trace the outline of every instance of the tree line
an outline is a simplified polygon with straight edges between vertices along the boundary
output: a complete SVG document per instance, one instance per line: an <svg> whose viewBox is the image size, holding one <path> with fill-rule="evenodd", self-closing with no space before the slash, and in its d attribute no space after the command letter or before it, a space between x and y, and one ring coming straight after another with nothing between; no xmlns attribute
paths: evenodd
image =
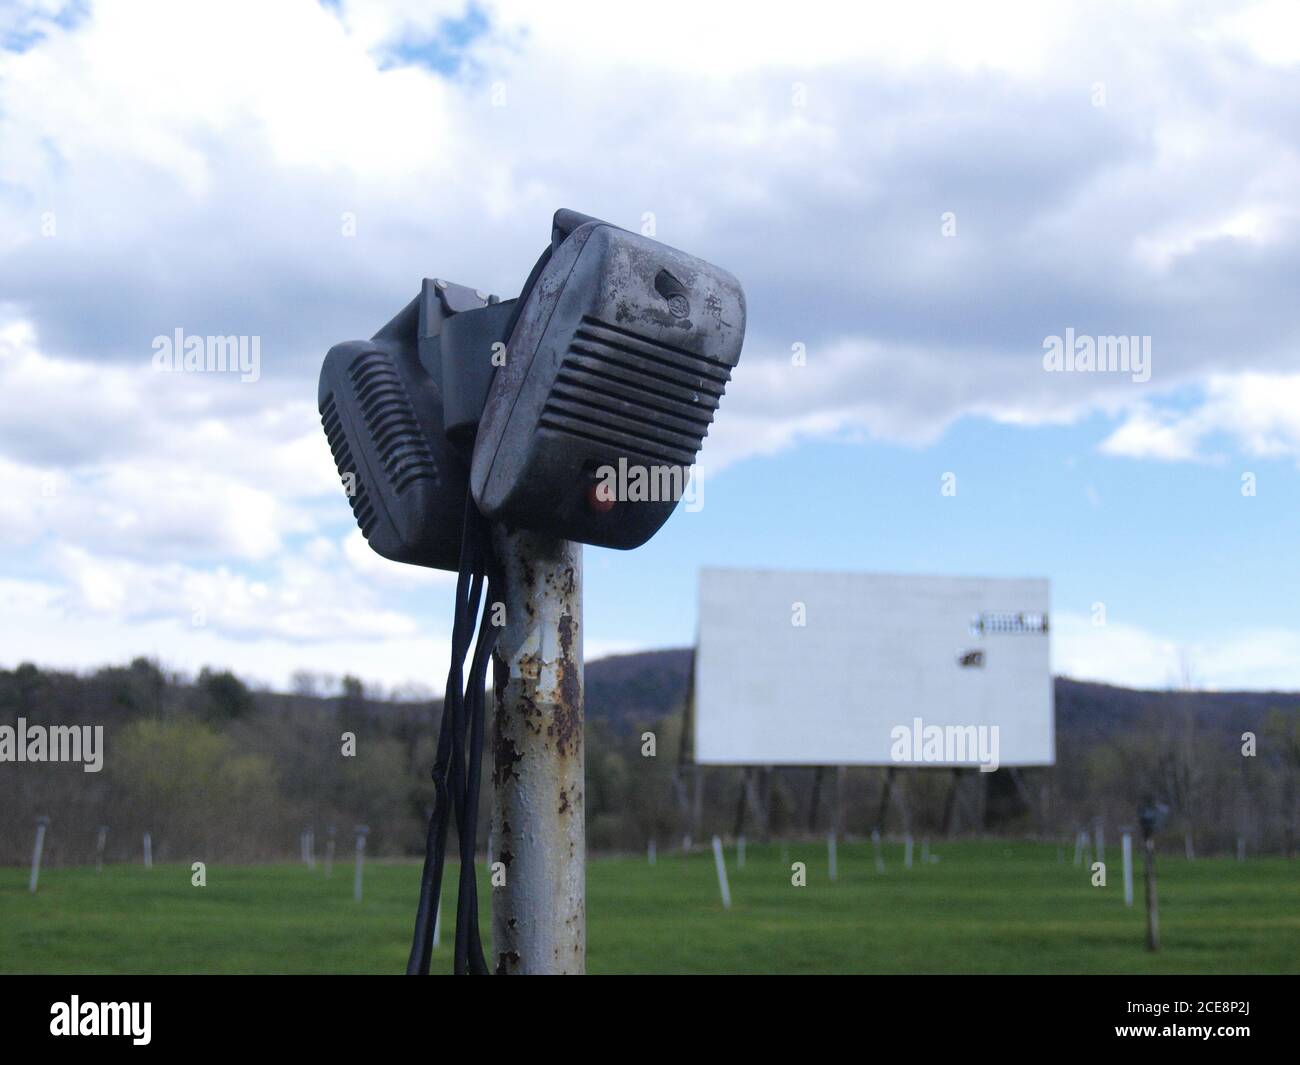
<svg viewBox="0 0 1300 1065"><path fill-rule="evenodd" d="M1058 680L1057 765L987 774L927 767L699 769L681 763L685 653L665 652L589 664L586 736L586 805L589 848L594 852L642 850L654 838L661 849L712 836L866 835L872 830L937 838L957 834L1032 835L1066 840L1100 822L1110 839L1135 822L1136 808L1148 796L1168 802L1173 812L1161 846L1203 854L1234 851L1240 839L1251 853L1295 854L1300 747L1300 699L1219 705L1198 693L1167 693L1167 698ZM298 858L301 833L310 826L319 847L332 828L345 841L359 823L369 827L367 851L383 858L422 854L425 824L434 801L433 764L441 705L422 691L370 691L354 677L334 681L300 674L291 693L254 690L228 671L204 669L196 678L168 672L148 658L82 675L24 665L0 672L0 724L104 726L103 770L87 774L79 764L0 764L0 863L27 862L36 817L50 817L44 860L52 865L92 863L101 826L107 828L106 861L140 861L143 832L152 834L154 861L272 861ZM485 766L483 808L490 804L491 764Z"/></svg>

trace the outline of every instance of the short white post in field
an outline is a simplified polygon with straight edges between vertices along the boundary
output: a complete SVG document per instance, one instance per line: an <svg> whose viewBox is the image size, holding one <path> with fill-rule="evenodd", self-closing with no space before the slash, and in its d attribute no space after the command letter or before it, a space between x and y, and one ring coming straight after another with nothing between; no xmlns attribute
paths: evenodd
<svg viewBox="0 0 1300 1065"><path fill-rule="evenodd" d="M725 865L722 843L720 837L715 835L712 840L712 846L722 902L724 909L730 909L731 900Z"/></svg>
<svg viewBox="0 0 1300 1065"><path fill-rule="evenodd" d="M1105 862L1105 845L1104 826L1100 819L1098 819L1095 828L1095 848L1094 861Z"/></svg>
<svg viewBox="0 0 1300 1065"><path fill-rule="evenodd" d="M47 827L49 823L49 818L45 816L37 817L36 829L29 883L29 892L35 893L37 889L45 836Z"/></svg>
<svg viewBox="0 0 1300 1065"><path fill-rule="evenodd" d="M930 845L928 837L922 839L921 856L921 861L922 865L928 865L930 861L930 855L929 851Z"/></svg>
<svg viewBox="0 0 1300 1065"><path fill-rule="evenodd" d="M365 842L369 829L365 826L357 826L356 832L354 880L354 899L359 903L362 899L362 888Z"/></svg>
<svg viewBox="0 0 1300 1065"><path fill-rule="evenodd" d="M1132 845L1130 832L1124 831L1121 838L1124 895L1125 907L1133 907Z"/></svg>
<svg viewBox="0 0 1300 1065"><path fill-rule="evenodd" d="M836 835L833 830L827 837L828 857L828 876L831 881L836 880L837 874L837 840Z"/></svg>
<svg viewBox="0 0 1300 1065"><path fill-rule="evenodd" d="M1073 860L1073 865L1077 866L1081 865L1083 852L1085 833L1081 831L1076 832L1075 848Z"/></svg>
<svg viewBox="0 0 1300 1065"><path fill-rule="evenodd" d="M688 833L683 836L682 843L682 849L684 853L688 853L691 850L693 841L691 835Z"/></svg>
<svg viewBox="0 0 1300 1065"><path fill-rule="evenodd" d="M746 840L743 834L737 838L737 870L745 868L746 844Z"/></svg>
<svg viewBox="0 0 1300 1065"><path fill-rule="evenodd" d="M1186 860L1191 861L1195 859L1195 855L1192 832L1189 830L1185 832L1184 840L1185 844L1185 854Z"/></svg>
<svg viewBox="0 0 1300 1065"><path fill-rule="evenodd" d="M905 838L904 867L910 870L913 866L913 838L909 833Z"/></svg>
<svg viewBox="0 0 1300 1065"><path fill-rule="evenodd" d="M144 865L146 869L152 869L153 865L152 852L152 844L151 833L147 831L143 833L143 853Z"/></svg>
<svg viewBox="0 0 1300 1065"><path fill-rule="evenodd" d="M96 844L96 872L102 872L108 831L107 826L100 826L98 830Z"/></svg>
<svg viewBox="0 0 1300 1065"><path fill-rule="evenodd" d="M314 872L316 866L315 851L314 828L309 826L306 833L307 857L308 870Z"/></svg>
<svg viewBox="0 0 1300 1065"><path fill-rule="evenodd" d="M656 865L657 855L656 839L650 838L647 844L647 858L648 864L652 867Z"/></svg>
<svg viewBox="0 0 1300 1065"><path fill-rule="evenodd" d="M874 856L875 868L877 872L884 872L884 864L880 834L878 829L872 829L871 838L874 850Z"/></svg>
<svg viewBox="0 0 1300 1065"><path fill-rule="evenodd" d="M1244 862L1246 853L1246 841L1244 835L1240 834L1237 837L1237 862Z"/></svg>
<svg viewBox="0 0 1300 1065"><path fill-rule="evenodd" d="M336 844L336 827L332 825L327 828L327 837L325 855L325 863L324 872L326 880L331 878Z"/></svg>

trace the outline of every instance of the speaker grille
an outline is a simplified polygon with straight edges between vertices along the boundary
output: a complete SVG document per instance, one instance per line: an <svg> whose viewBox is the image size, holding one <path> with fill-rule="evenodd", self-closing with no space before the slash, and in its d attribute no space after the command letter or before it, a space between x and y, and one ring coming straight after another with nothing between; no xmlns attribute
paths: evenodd
<svg viewBox="0 0 1300 1065"><path fill-rule="evenodd" d="M437 468L432 452L424 438L404 383L385 355L377 350L361 353L348 368L363 416L390 483L396 493L400 494L415 481L424 478L437 480Z"/></svg>
<svg viewBox="0 0 1300 1065"><path fill-rule="evenodd" d="M586 315L572 340L543 409L540 426L603 445L619 452L631 452L663 465L692 466L732 373L729 365L641 335Z"/></svg>
<svg viewBox="0 0 1300 1065"><path fill-rule="evenodd" d="M368 538L375 521L375 510L357 471L337 408L333 392L329 392L321 409L321 421L338 471L348 494L351 507L363 535Z"/></svg>

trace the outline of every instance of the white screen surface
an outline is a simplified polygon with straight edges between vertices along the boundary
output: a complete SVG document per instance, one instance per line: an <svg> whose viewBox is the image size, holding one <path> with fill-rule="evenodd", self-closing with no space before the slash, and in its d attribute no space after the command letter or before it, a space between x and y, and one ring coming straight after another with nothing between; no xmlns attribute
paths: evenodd
<svg viewBox="0 0 1300 1065"><path fill-rule="evenodd" d="M980 764L994 743L999 765L1049 765L1054 763L1054 717L1048 629L1049 587L1045 579L970 578L704 568L700 573L699 626L695 678L695 759L699 764L798 765ZM974 746L972 728L978 730L984 757ZM936 726L944 736L936 759ZM899 759L900 742L909 756Z"/></svg>

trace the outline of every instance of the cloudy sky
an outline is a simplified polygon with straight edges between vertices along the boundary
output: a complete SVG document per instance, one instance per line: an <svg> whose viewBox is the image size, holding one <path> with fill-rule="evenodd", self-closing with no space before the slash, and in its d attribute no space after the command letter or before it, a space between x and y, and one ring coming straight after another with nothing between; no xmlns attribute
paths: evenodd
<svg viewBox="0 0 1300 1065"><path fill-rule="evenodd" d="M1185 675L1209 687L1300 688L1300 19L1293 4L880 4L855 14L838 5L459 2L39 3L0 6L0 660L87 668L145 653L187 672L210 663L280 687L299 669L438 687L447 655L450 577L380 561L355 532L313 406L319 361L333 342L370 335L434 275L508 295L517 291L563 205L636 229L730 268L747 288L750 326L742 362L702 456L704 503L633 554L587 549L586 654L688 644L694 635L696 570L705 563L1051 578L1056 671L1159 688ZM155 371L152 341L175 332L260 338L259 378ZM1047 371L1043 344L1065 335L1149 337L1150 373Z"/></svg>

